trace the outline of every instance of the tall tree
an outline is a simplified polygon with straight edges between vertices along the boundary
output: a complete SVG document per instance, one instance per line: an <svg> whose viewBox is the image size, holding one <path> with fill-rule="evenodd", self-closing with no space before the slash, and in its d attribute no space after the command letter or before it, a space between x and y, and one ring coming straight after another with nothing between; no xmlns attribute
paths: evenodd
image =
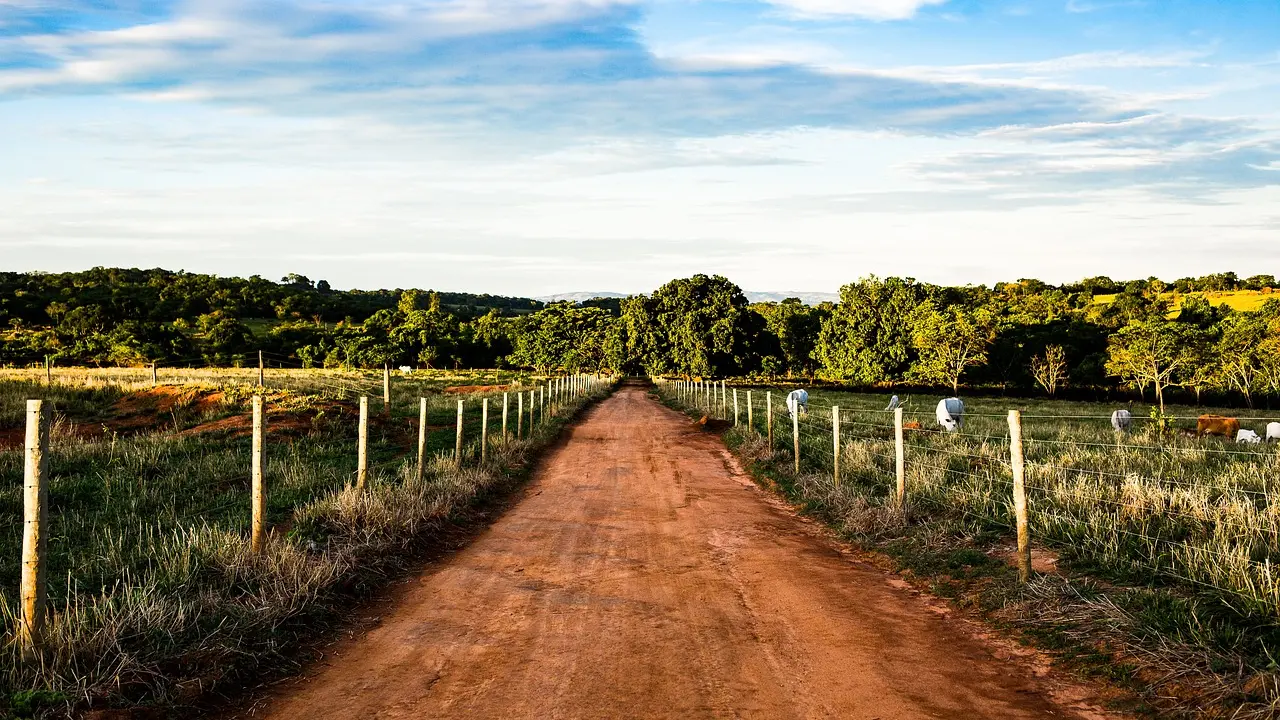
<svg viewBox="0 0 1280 720"><path fill-rule="evenodd" d="M1107 372L1140 389L1149 385L1154 388L1160 411L1165 412L1164 393L1167 388L1181 384L1195 369L1194 365L1203 356L1204 332L1190 325L1166 320L1132 321L1110 338L1108 350Z"/></svg>
<svg viewBox="0 0 1280 720"><path fill-rule="evenodd" d="M983 308L970 309L957 305L942 308L930 303L913 313L913 331L912 340L919 357L917 364L911 370L910 377L933 383L944 383L950 385L953 393L957 393L960 379L968 368L985 364L988 350L995 337L995 319L991 312Z"/></svg>
<svg viewBox="0 0 1280 720"><path fill-rule="evenodd" d="M930 298L933 289L910 278L891 277L881 280L874 275L841 288L841 300L823 324L815 351L823 376L866 384L903 378L915 358L912 336L911 318L915 310Z"/></svg>

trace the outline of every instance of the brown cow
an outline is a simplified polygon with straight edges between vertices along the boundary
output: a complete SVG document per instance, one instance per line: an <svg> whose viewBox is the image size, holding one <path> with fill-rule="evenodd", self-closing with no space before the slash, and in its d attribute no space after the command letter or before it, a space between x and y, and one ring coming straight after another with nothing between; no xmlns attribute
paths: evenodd
<svg viewBox="0 0 1280 720"><path fill-rule="evenodd" d="M903 430L921 430L922 426L920 422L916 421L910 421L903 424Z"/></svg>
<svg viewBox="0 0 1280 720"><path fill-rule="evenodd" d="M1240 424L1238 419L1212 415L1201 415L1197 421L1196 435L1200 437L1206 435L1218 435L1234 440L1240 429Z"/></svg>

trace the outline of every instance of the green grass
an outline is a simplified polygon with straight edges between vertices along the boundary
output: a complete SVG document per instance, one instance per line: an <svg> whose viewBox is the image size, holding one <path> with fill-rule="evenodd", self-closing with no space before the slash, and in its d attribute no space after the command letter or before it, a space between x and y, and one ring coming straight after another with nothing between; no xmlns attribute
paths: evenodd
<svg viewBox="0 0 1280 720"><path fill-rule="evenodd" d="M568 403L554 416L538 412L534 434L525 414L521 438L501 436L501 393L441 395L439 388L480 377L472 373L395 381L391 414L383 416L380 397L370 402L370 490L362 495L351 490L356 468L356 401L352 393L277 391L269 393L266 463L269 520L277 530L266 557L248 555L250 442L242 427L188 435L179 431L246 414L249 391L237 375L218 388L225 400L205 412L156 417L155 429L133 437L55 433L50 461L49 518L50 639L43 667L19 663L11 647L0 656L0 686L60 698L91 698L94 705L165 704L183 701L182 681L201 676L205 686L218 683L220 669L274 655L290 635L277 629L314 612L352 581L398 561L397 549L523 473L536 451L547 444L586 400ZM0 490L0 614L11 633L20 565L22 452L0 452L0 474L9 479ZM123 389L116 384L53 387L60 406L75 414L106 416ZM428 398L428 460L423 484L416 483L418 397ZM453 465L457 400L465 401L463 469ZM479 462L482 397L491 398L488 462ZM0 386L11 401L51 389L10 379ZM8 699L14 710L36 701L15 694ZM508 428L516 430L514 398Z"/></svg>
<svg viewBox="0 0 1280 720"><path fill-rule="evenodd" d="M755 428L746 427L745 387L738 387L740 425L725 436L731 446L800 508L827 521L850 537L889 555L900 567L928 579L933 592L1006 615L1003 621L1048 643L1070 640L1072 662L1091 674L1110 675L1139 687L1176 680L1195 691L1197 708L1242 707L1240 717L1269 717L1280 708L1280 678L1273 658L1280 645L1280 592L1271 566L1280 559L1280 508L1271 500L1280 479L1280 456L1275 445L1239 445L1222 439L1185 437L1178 429L1194 428L1194 417L1205 411L1241 417L1243 426L1261 429L1266 416L1216 408L1169 407L1176 430L1162 434L1144 418L1146 408L1134 406L1135 431L1117 438L1108 417L1119 405L966 396L966 422L958 434L935 432L934 407L940 396L911 396L903 416L924 429L905 433L907 505L897 507L892 413L883 412L889 396L810 390L810 413L800 423L801 473L793 473L792 427L782 403L788 388L772 388L775 417L774 442L768 443L764 388L753 388ZM1108 592L1052 576L1038 578L1031 588L1019 588L1007 561L980 561L1011 553L1013 516L1007 410L1022 409L1032 543L1059 553L1061 566L1106 584ZM834 483L831 405L841 408L841 483ZM1143 657L1142 667L1159 667L1157 675L1137 677L1127 656ZM700 415L706 408L686 406L665 387L666 401ZM1123 647L1122 655L1096 650L1095 642ZM713 413L734 420L731 401L726 411L713 403Z"/></svg>

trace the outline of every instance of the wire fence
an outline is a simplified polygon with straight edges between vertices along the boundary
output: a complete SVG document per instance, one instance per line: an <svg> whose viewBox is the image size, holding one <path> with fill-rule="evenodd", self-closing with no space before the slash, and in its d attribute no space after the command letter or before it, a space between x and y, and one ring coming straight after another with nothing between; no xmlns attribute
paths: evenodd
<svg viewBox="0 0 1280 720"><path fill-rule="evenodd" d="M423 481L425 467L491 467L504 448L542 436L549 421L575 410L589 397L614 385L614 377L578 374L545 376L533 382L429 390L387 370L380 373L302 378L295 385L312 393L310 403L281 392L279 369L267 387L254 386L250 413L230 400L193 421L195 426L120 438L54 437L51 402L28 400L26 440L21 452L0 454L0 471L25 477L20 492L0 490L0 580L21 587L15 636L24 647L38 647L49 577L67 577L69 586L107 587L121 580L111 574L123 567L146 566L157 539L192 526L210 525L247 536L256 552L274 520L287 530L294 508L343 489L361 491L375 483Z"/></svg>
<svg viewBox="0 0 1280 720"><path fill-rule="evenodd" d="M1111 413L963 412L944 428L934 409L867 407L870 399L849 394L814 392L803 404L788 400L790 388L738 385L732 382L655 378L662 392L672 401L762 439L773 456L788 459L793 472L831 483L836 489L902 503L907 510L953 513L965 519L1024 531L1019 533L1019 562L1029 574L1031 542L1119 571L1212 589L1234 605L1243 604L1272 618L1280 616L1280 582L1274 564L1280 560L1280 505L1271 501L1280 488L1280 446L1273 443L1235 444L1236 438L1172 433L1166 424L1138 420L1119 431L1113 426ZM1225 427L1272 422L1271 418L1252 416L1221 423L1210 416L1171 416Z"/></svg>

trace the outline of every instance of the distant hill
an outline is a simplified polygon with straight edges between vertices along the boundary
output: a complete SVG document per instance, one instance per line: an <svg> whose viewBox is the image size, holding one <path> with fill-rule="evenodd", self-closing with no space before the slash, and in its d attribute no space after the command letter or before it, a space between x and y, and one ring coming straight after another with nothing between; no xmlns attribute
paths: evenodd
<svg viewBox="0 0 1280 720"><path fill-rule="evenodd" d="M572 292L536 297L532 299L542 302L556 302L571 301L577 303L597 298L624 298L628 296L627 294L608 292L599 292L582 291L578 292Z"/></svg>
<svg viewBox="0 0 1280 720"><path fill-rule="evenodd" d="M745 295L750 302L778 302L788 298L798 298L806 305L817 305L823 302L839 302L839 293L791 291L745 291ZM601 291L597 292L584 291L563 293L533 298L541 302L555 302L570 301L578 303L597 298L626 298L628 294Z"/></svg>
<svg viewBox="0 0 1280 720"><path fill-rule="evenodd" d="M824 302L839 302L839 294L828 292L780 291L746 291L745 295L750 302L778 302L790 298L797 298L806 305L815 306Z"/></svg>

